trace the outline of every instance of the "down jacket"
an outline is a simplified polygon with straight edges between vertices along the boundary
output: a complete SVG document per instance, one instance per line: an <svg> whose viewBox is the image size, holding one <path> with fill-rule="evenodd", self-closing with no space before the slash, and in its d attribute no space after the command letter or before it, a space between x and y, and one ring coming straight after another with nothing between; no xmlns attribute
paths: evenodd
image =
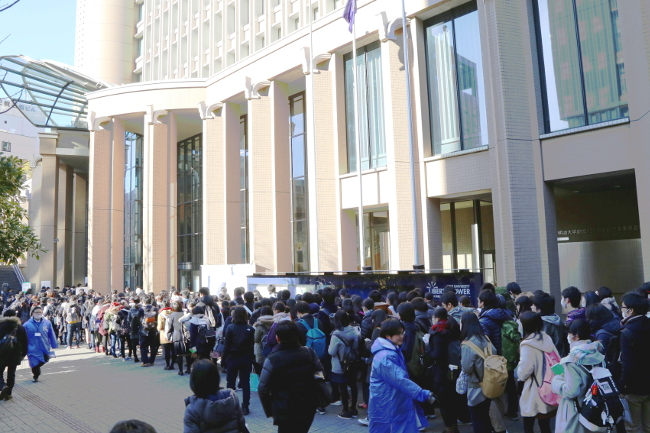
<svg viewBox="0 0 650 433"><path fill-rule="evenodd" d="M22 359L26 356L28 348L28 343L27 334L24 327L21 324L21 320L17 317L0 317L0 339L16 330L15 334L18 344L19 345L14 346L11 352L7 354L4 358L0 360L0 366L20 365Z"/></svg>
<svg viewBox="0 0 650 433"><path fill-rule="evenodd" d="M425 390L410 380L407 372L405 359L399 348L386 338L377 338L372 346L371 351L374 356L370 378L370 399L368 411L371 431L374 423L390 425L390 433L418 433L418 417L421 425L426 427L428 423L420 406L414 403L415 401L424 402L429 398L429 391Z"/></svg>
<svg viewBox="0 0 650 433"><path fill-rule="evenodd" d="M517 367L516 374L518 380L524 382L522 393L520 399L520 409L522 417L533 417L539 414L546 414L552 412L557 407L546 405L542 400L539 394L538 388L544 378L545 353L557 353L553 340L546 333L542 331L540 340L537 336L530 339L523 340L520 347L520 361Z"/></svg>
<svg viewBox="0 0 650 433"><path fill-rule="evenodd" d="M480 313L479 320L483 331L495 347L499 356L502 351L502 343L501 330L503 323L508 320L513 320L510 314L506 309L500 308L492 309L484 310Z"/></svg>
<svg viewBox="0 0 650 433"><path fill-rule="evenodd" d="M247 431L245 421L237 395L232 389L221 390L215 395L210 396L206 399L193 396L188 397L185 401L186 408L183 421L184 425L183 433L239 433Z"/></svg>

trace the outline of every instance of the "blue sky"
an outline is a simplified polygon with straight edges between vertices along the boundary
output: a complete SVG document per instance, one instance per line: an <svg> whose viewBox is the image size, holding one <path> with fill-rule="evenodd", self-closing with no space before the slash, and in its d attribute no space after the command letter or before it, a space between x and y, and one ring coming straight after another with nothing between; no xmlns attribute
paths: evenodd
<svg viewBox="0 0 650 433"><path fill-rule="evenodd" d="M0 43L0 55L15 55L22 54L37 60L54 60L73 66L74 58L74 43L76 10L76 0L22 0L9 9L0 13L0 40L10 35L4 42ZM14 0L0 0L0 6L10 4Z"/></svg>

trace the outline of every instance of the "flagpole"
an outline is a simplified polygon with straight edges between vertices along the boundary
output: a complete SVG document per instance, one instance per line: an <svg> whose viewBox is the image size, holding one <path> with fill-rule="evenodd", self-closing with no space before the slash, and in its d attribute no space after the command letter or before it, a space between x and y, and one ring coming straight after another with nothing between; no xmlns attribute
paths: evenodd
<svg viewBox="0 0 650 433"><path fill-rule="evenodd" d="M419 231L417 215L416 189L415 172L415 161L414 140L412 114L411 89L408 36L405 4L404 0L401 1L402 9L403 50L404 54L405 73L406 79L406 96L408 132L410 159L411 193L412 205L413 225L414 265L420 265Z"/></svg>
<svg viewBox="0 0 650 433"><path fill-rule="evenodd" d="M356 18L352 25L353 31L353 70L354 108L356 157L358 185L359 191L358 214L359 251L359 270L362 270L364 265L364 247L365 249L364 238L363 209L363 197L362 168L361 155L359 110L358 103L358 76L357 57Z"/></svg>
<svg viewBox="0 0 650 433"><path fill-rule="evenodd" d="M311 114L308 118L308 124L308 131L312 134L311 141L313 144L312 150L313 152L312 159L316 161L316 136L315 117L314 78L315 69L314 61L315 55L313 45L313 18L312 0L308 0L307 8L307 12L309 16L310 34L309 65L308 64L310 77L308 78L310 85L310 96L309 101ZM320 271L319 248L318 219L317 196L317 177L315 171L312 173L307 172L309 181L308 188L314 188L314 194L307 194L313 202L313 206L308 206L316 211L309 215L309 219L313 219L315 223L316 231L315 237L316 241L310 250L310 256L315 258L316 263L310 263L310 270ZM315 168L317 161L312 165Z"/></svg>

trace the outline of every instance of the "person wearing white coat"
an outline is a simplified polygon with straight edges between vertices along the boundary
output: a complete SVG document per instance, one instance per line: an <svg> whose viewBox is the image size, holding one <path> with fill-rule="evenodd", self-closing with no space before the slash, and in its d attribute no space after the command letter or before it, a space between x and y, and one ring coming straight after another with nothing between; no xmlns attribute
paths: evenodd
<svg viewBox="0 0 650 433"><path fill-rule="evenodd" d="M570 354L561 360L561 364L564 368L564 374L553 377L552 391L561 397L556 420L556 433L588 433L579 420L579 414L575 405L575 400L580 399L585 395L592 383L590 375L583 366L601 365L605 356L600 352L601 344L590 340L590 329L588 323L584 320L580 319L571 323L567 339L570 345Z"/></svg>
<svg viewBox="0 0 650 433"><path fill-rule="evenodd" d="M521 414L524 418L524 433L533 433L535 420L538 415L548 415L548 417L537 418L541 433L551 433L550 421L557 406L547 405L540 396L538 389L544 378L545 353L555 353L559 360L559 355L551 338L543 330L544 322L539 314L529 311L521 314L519 318L522 325L524 337L520 346L520 360L516 372L519 381L524 382L523 388L519 402Z"/></svg>

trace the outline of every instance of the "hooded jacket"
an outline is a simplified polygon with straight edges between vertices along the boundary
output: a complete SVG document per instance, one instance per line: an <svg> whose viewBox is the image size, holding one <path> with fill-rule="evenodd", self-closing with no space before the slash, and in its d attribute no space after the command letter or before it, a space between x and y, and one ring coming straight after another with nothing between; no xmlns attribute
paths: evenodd
<svg viewBox="0 0 650 433"><path fill-rule="evenodd" d="M426 427L428 423L420 406L415 401L423 402L427 400L430 392L425 390L409 379L404 357L399 347L393 344L390 340L383 338L377 338L373 344L371 349L373 360L369 386L370 398L368 412L368 417L372 423L389 424L391 433L418 433L418 418L421 425Z"/></svg>
<svg viewBox="0 0 650 433"><path fill-rule="evenodd" d="M533 417L539 414L545 414L553 411L556 407L546 405L542 400L539 394L538 388L544 379L544 375L545 353L551 353L555 352L559 355L551 337L542 331L542 333L531 338L525 339L521 342L520 351L520 360L516 372L517 379L525 383L520 398L520 407L521 415L525 417Z"/></svg>
<svg viewBox="0 0 650 433"><path fill-rule="evenodd" d="M157 320L157 328L159 332L160 340L160 344L167 344L173 342L168 339L165 331L167 318L168 319L172 312L171 308L167 307L162 309L159 313Z"/></svg>
<svg viewBox="0 0 650 433"><path fill-rule="evenodd" d="M512 317L506 309L500 308L494 308L496 309L483 310L478 318L483 331L495 347L499 356L502 351L502 343L501 328L504 322L508 320L512 320Z"/></svg>
<svg viewBox="0 0 650 433"><path fill-rule="evenodd" d="M205 353L210 351L212 349L206 341L201 341L199 330L199 326L204 326L209 327L209 323L203 314L197 314L192 316L186 323L189 328L190 339L189 340L189 348L194 349L199 353Z"/></svg>
<svg viewBox="0 0 650 433"><path fill-rule="evenodd" d="M563 357L568 354L567 341L567 331L560 317L556 313L551 315L542 315L543 325L543 330L552 340L560 356Z"/></svg>
<svg viewBox="0 0 650 433"><path fill-rule="evenodd" d="M568 356L562 358L561 362L566 373L554 377L551 384L553 392L561 397L556 418L556 432L579 433L586 433L586 430L579 421L579 414L575 405L575 399L583 397L592 383L591 377L582 366L596 365L603 362L604 356L600 351L600 343L593 343L589 341L579 341L572 344L571 350Z"/></svg>
<svg viewBox="0 0 650 433"><path fill-rule="evenodd" d="M14 346L10 352L0 360L0 366L6 366L19 365L24 357L27 355L28 347L28 341L27 334L24 327L21 325L21 321L18 317L12 316L14 317L0 317L0 340L6 335L11 333L15 330L15 334L18 344Z"/></svg>
<svg viewBox="0 0 650 433"><path fill-rule="evenodd" d="M461 322L461 318L463 314L471 312L472 313L476 313L476 309L468 307L464 307L459 305L459 306L454 307L453 309L448 312L448 315L452 317L459 323Z"/></svg>
<svg viewBox="0 0 650 433"><path fill-rule="evenodd" d="M591 321L590 324L591 330L595 338L595 340L600 341L603 346L603 353L607 353L607 349L608 349L611 338L618 334L623 327L619 319L615 317L607 321Z"/></svg>
<svg viewBox="0 0 650 433"><path fill-rule="evenodd" d="M185 403L186 407L184 417L184 433L238 433L246 431L246 424L238 398L235 392L231 389L219 390L216 395L212 395L205 399L194 396L191 396L185 399Z"/></svg>
<svg viewBox="0 0 650 433"><path fill-rule="evenodd" d="M351 326L347 326L340 330L334 331L328 348L328 352L332 357L331 364L333 373L342 374L344 373L341 365L340 358L344 343L340 340L344 339L349 344L356 344L359 349L358 353L360 353L360 345L359 335L356 330L356 329Z"/></svg>
<svg viewBox="0 0 650 433"><path fill-rule="evenodd" d="M415 324L418 326L419 330L425 334L431 329L432 323L428 311L415 311Z"/></svg>
<svg viewBox="0 0 650 433"><path fill-rule="evenodd" d="M260 316L253 326L255 330L254 337L254 350L256 362L259 364L263 364L265 358L263 354L263 350L262 339L266 337L271 328L273 324L273 315L263 315L265 316Z"/></svg>
<svg viewBox="0 0 650 433"><path fill-rule="evenodd" d="M622 322L624 327L620 337L621 357L620 356L622 374L619 383L619 391L623 394L628 394L645 396L650 394L650 371L647 365L647 361L650 357L650 319L645 316L635 316L626 319Z"/></svg>

